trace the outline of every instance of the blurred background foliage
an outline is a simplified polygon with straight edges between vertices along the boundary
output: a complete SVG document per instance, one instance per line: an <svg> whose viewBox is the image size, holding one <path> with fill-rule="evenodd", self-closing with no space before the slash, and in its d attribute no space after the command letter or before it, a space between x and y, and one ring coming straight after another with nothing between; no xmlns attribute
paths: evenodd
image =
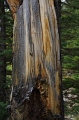
<svg viewBox="0 0 79 120"><path fill-rule="evenodd" d="M8 115L7 110L6 108L9 102L10 91L12 78L12 48L13 32L13 22L10 11L9 12L9 8L5 0L0 0L0 120L6 120L8 119Z"/></svg>
<svg viewBox="0 0 79 120"><path fill-rule="evenodd" d="M79 0L65 0L62 2L61 0L61 10L60 25L61 29L60 29L61 47L61 53L62 69L62 73L63 89L64 103L65 117L72 120L79 120ZM6 106L8 105L10 92L12 77L12 48L13 30L13 22L8 6L5 1L6 0L0 0L0 120L6 120L8 119L8 115L6 111Z"/></svg>
<svg viewBox="0 0 79 120"><path fill-rule="evenodd" d="M61 3L61 15L60 22L61 30L60 34L61 38L61 50L62 66L62 75L63 89L64 103L65 117L69 119L70 120L79 120L79 0L65 0L65 1Z"/></svg>

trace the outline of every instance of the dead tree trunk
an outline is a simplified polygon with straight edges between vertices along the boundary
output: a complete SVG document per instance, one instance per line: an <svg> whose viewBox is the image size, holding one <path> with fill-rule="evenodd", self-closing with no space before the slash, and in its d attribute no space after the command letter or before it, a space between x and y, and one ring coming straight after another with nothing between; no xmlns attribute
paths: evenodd
<svg viewBox="0 0 79 120"><path fill-rule="evenodd" d="M56 14L54 6L54 1L52 0L24 0L19 3L18 0L7 0L11 10L13 14L14 21L13 38L13 82L11 94L10 98L11 104L11 120L54 120L59 118L59 120L62 119L62 114L61 85L61 80L60 76L61 72L60 67L60 53L59 36L57 22Z"/></svg>

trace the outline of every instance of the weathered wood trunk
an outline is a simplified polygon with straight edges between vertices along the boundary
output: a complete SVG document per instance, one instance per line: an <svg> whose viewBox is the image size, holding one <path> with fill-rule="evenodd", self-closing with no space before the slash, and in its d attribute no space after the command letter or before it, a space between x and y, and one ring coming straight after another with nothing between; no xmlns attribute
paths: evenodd
<svg viewBox="0 0 79 120"><path fill-rule="evenodd" d="M57 22L55 9L54 6L54 1L52 0L23 0L23 4L21 1L21 5L15 5L17 6L16 13L13 14L14 18L14 25L13 46L13 84L10 98L11 104L11 120L54 120L58 118L56 117L62 118L62 110L61 89L61 80L60 76L61 72L60 67L60 55L59 36Z"/></svg>

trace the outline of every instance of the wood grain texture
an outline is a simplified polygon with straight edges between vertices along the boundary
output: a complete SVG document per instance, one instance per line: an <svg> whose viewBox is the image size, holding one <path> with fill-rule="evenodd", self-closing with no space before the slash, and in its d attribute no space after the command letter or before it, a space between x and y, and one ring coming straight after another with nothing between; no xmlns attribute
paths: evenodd
<svg viewBox="0 0 79 120"><path fill-rule="evenodd" d="M55 117L54 114L59 115L61 115L61 95L60 91L61 87L60 70L60 53L59 36L57 22L56 14L53 0L23 0L23 3L19 8L16 14L16 16L14 20L14 36L13 45L14 43L13 52L14 56L13 57L13 88L12 109L12 115L10 116L13 116L12 120L16 119L17 120L32 120L38 120L36 119L43 120L53 120L57 119L52 117ZM39 111L43 110L43 112L42 113ZM15 116L14 114L14 110L16 114ZM37 109L35 110L33 112L33 109ZM21 111L23 112L21 114L20 110ZM30 114L32 115L30 118ZM17 95L14 94L16 93Z"/></svg>
<svg viewBox="0 0 79 120"><path fill-rule="evenodd" d="M16 13L18 9L20 4L19 5L19 0L6 0L9 6L10 10L12 14L13 19L15 19L15 13Z"/></svg>

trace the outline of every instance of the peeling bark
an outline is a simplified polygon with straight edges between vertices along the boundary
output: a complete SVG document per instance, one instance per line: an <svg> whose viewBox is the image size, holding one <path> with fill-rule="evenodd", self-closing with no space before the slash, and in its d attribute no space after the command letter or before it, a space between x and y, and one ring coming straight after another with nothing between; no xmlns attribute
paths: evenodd
<svg viewBox="0 0 79 120"><path fill-rule="evenodd" d="M61 111L62 107L61 94L61 89L60 68L60 55L59 36L57 22L56 14L54 6L54 1L52 0L23 0L22 6L21 4L15 14L14 23L14 32L13 39L14 37L13 43L14 47L13 48L13 87L10 100L11 100L11 120L38 120L51 120L62 119Z"/></svg>

